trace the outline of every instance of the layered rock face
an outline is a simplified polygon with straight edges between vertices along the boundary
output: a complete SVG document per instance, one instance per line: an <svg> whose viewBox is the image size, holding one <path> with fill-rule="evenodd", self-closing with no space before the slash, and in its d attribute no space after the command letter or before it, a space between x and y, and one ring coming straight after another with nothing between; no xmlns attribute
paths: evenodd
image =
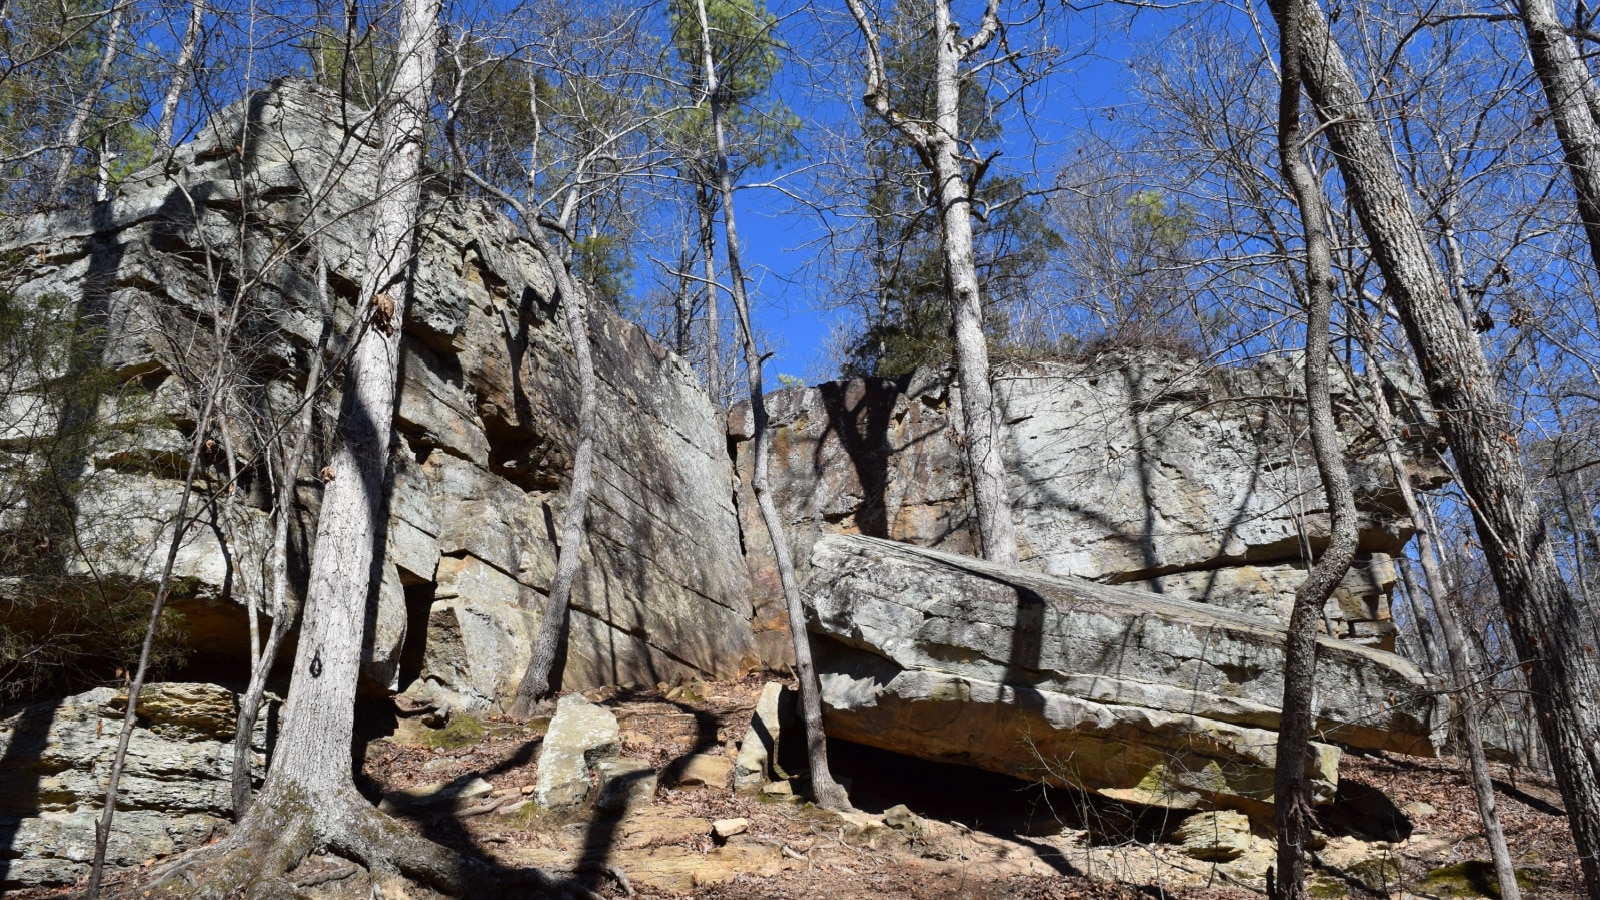
<svg viewBox="0 0 1600 900"><path fill-rule="evenodd" d="M115 373L152 389L146 398L106 400L97 413L108 420L137 414L152 422L85 460L79 519L94 575L149 586L158 577L203 392L199 379L217 359L213 325L238 307L241 334L230 346L221 427L213 430L201 476L201 519L178 553L176 607L193 650L238 666L247 658L245 610L263 601L273 475L263 447L276 423L290 421L325 326L336 337L321 353L332 363L352 322L351 299L362 277L376 153L343 130L347 119L333 94L287 80L222 113L171 162L130 178L111 203L12 222L0 234L3 288L23 299L63 298L88 311L103 336L102 358ZM538 625L539 601L556 564L554 535L569 469L578 403L576 369L545 261L506 219L482 204L439 201L424 216L414 295L407 311L389 525L365 673L368 689L430 694L459 708L487 708L514 688ZM752 659L751 618L723 421L684 363L608 310L591 303L589 315L600 393L595 488L573 608L564 682L570 687L731 673ZM303 571L320 493L319 472L338 408L337 376L316 410L312 457L297 474L299 508L291 567ZM49 428L51 421L6 418L18 428Z"/></svg>
<svg viewBox="0 0 1600 900"><path fill-rule="evenodd" d="M100 688L62 700L13 709L0 716L0 886L71 883L87 872L93 854L94 824L104 800L105 785L126 708L126 692ZM230 785L237 693L211 684L171 683L149 685L140 695L141 724L132 737L120 789L116 822L107 857L114 866L138 865L151 858L206 843L216 829L231 820ZM254 735L253 769L259 781L270 741L278 726L279 704L268 702Z"/></svg>
<svg viewBox="0 0 1600 900"><path fill-rule="evenodd" d="M1177 808L1226 806L1261 815L1271 803L1282 680L1284 631L1271 620L1218 606L1162 597L1149 592L999 567L978 560L861 536L828 535L815 542L807 591L829 735L886 749L1094 791L1124 801ZM1341 745L1427 755L1435 716L1421 673L1399 656L1348 642L1320 637L1315 752L1306 767L1318 801L1333 800Z"/></svg>
<svg viewBox="0 0 1600 900"><path fill-rule="evenodd" d="M1303 425L1299 374L1291 360L1271 360L1246 368L1220 368L1152 351L1116 351L1085 362L1038 362L1002 365L996 376L1008 481L1025 569L1139 587L1164 597L1191 600L1286 622L1293 590L1304 577L1307 548L1320 550L1328 534L1327 510ZM796 559L804 560L820 535L858 533L965 554L975 554L967 482L959 439L959 396L946 379L921 372L901 381L855 380L781 391L768 398L774 430L771 482L791 531ZM1331 635L1391 651L1395 646L1387 599L1397 577L1392 559L1412 533L1399 507L1393 475L1367 432L1359 397L1346 391L1336 397L1360 513L1360 554L1350 575L1325 608L1324 627ZM757 604L757 631L764 652L782 655L782 601ZM751 571L761 599L777 596L775 572L759 541L752 541ZM748 416L736 410L729 429L735 441L749 438ZM746 534L760 533L759 516L745 510ZM748 480L748 452L741 451L742 470Z"/></svg>

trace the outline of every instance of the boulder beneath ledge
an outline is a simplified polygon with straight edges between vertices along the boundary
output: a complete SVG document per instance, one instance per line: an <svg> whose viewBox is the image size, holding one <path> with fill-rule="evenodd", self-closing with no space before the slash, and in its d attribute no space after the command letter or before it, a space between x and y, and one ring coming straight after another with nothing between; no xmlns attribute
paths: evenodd
<svg viewBox="0 0 1600 900"><path fill-rule="evenodd" d="M1271 808L1285 631L1270 619L1146 592L997 566L975 559L864 536L832 535L817 540L806 591L829 736L936 761L952 762L1094 792L1126 802L1183 809L1232 808L1265 817ZM1317 742L1306 766L1318 803L1334 798L1340 745L1431 756L1434 710L1419 670L1399 656L1352 643L1320 637Z"/></svg>

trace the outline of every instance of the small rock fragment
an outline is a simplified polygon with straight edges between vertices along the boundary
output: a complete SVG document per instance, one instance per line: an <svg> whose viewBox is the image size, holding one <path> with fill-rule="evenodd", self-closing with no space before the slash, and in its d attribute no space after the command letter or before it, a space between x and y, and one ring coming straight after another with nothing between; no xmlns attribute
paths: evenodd
<svg viewBox="0 0 1600 900"><path fill-rule="evenodd" d="M911 811L905 805L900 804L890 808L884 812L883 817L884 824L891 828L903 831L919 831L922 824L921 818Z"/></svg>
<svg viewBox="0 0 1600 900"><path fill-rule="evenodd" d="M788 780L771 782L763 786L760 791L762 794L777 797L789 797L794 795L793 788Z"/></svg>
<svg viewBox="0 0 1600 900"><path fill-rule="evenodd" d="M733 818L713 821L712 830L713 835L718 842L723 842L734 836L748 832L750 823L747 818Z"/></svg>
<svg viewBox="0 0 1600 900"><path fill-rule="evenodd" d="M1437 814L1436 807L1424 801L1415 801L1402 805L1399 810L1410 819L1415 820L1427 819Z"/></svg>
<svg viewBox="0 0 1600 900"><path fill-rule="evenodd" d="M623 811L648 805L653 802L658 782L657 775L648 763L635 759L619 758L600 761L596 766L599 783L599 793L596 805L602 810Z"/></svg>
<svg viewBox="0 0 1600 900"><path fill-rule="evenodd" d="M692 755L671 766L668 775L669 784L677 788L696 787L726 788L728 777L734 768L734 764L720 753L701 753Z"/></svg>

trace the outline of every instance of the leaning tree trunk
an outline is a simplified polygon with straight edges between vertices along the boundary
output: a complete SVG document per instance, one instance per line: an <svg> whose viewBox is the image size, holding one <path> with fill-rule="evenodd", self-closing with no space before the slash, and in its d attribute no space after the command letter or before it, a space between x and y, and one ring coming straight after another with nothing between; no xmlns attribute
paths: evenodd
<svg viewBox="0 0 1600 900"><path fill-rule="evenodd" d="M888 70L876 25L862 0L848 0L849 8L865 40L866 89L862 101L907 140L931 169L938 201L941 243L948 286L964 422L965 460L972 483L981 551L989 561L1015 565L1019 559L1017 536L1005 484L1005 471L987 345L983 329L983 305L976 272L972 227L972 189L963 166L960 111L962 63L991 42L1000 29L997 0L988 2L976 33L964 40L952 18L949 0L933 1L932 35L935 40L935 114L933 122L906 115L892 104Z"/></svg>
<svg viewBox="0 0 1600 900"><path fill-rule="evenodd" d="M404 0L401 7L396 72L377 119L382 145L359 308L363 315L348 359L332 457L323 474L325 482L305 606L287 701L286 720L264 788L229 839L194 856L165 882L170 887L187 877L200 884L197 894L212 897L287 895L292 890L282 876L317 846L363 861L382 880L398 870L441 885L459 885L461 874L456 855L414 835L372 807L355 789L351 763L354 707L367 607L375 595L386 532L386 485L403 322L421 193L424 124L432 92L440 0Z"/></svg>
<svg viewBox="0 0 1600 900"><path fill-rule="evenodd" d="M60 139L61 155L51 182L49 195L52 202L61 202L67 186L83 131L109 81L111 71L120 48L121 33L125 4L124 0L113 0L105 45L93 79L84 96L76 106Z"/></svg>
<svg viewBox="0 0 1600 900"><path fill-rule="evenodd" d="M1396 169L1391 150L1366 103L1365 95L1333 37L1319 4L1306 1L1301 26L1305 80L1345 179L1347 190L1419 362L1442 431L1452 452L1518 656L1527 667L1541 729L1565 803L1589 897L1600 900L1600 660L1594 611L1576 603L1553 558L1545 520L1524 476L1516 426L1510 408L1501 400L1480 344L1456 309L1417 220L1409 192Z"/></svg>
<svg viewBox="0 0 1600 900"><path fill-rule="evenodd" d="M1533 67L1542 87L1565 158L1568 172L1576 195L1578 213L1586 233L1595 265L1600 271L1600 125L1589 102L1594 85L1592 76L1557 16L1553 0L1520 0L1519 13L1526 35Z"/></svg>
<svg viewBox="0 0 1600 900"><path fill-rule="evenodd" d="M812 795L817 805L830 810L849 810L848 794L831 776L822 719L820 689L808 636L805 611L783 524L772 498L769 483L770 429L764 394L761 356L754 338L739 249L733 200L733 190L722 118L721 101L705 0L696 1L717 158L717 177L723 213L725 248L733 301L743 346L754 429L753 443L752 488L772 545L786 604L795 656L795 669L804 724Z"/></svg>
<svg viewBox="0 0 1600 900"><path fill-rule="evenodd" d="M1295 593L1286 640L1282 703L1275 764L1274 795L1277 836L1277 867L1274 900L1306 900L1305 851L1315 818L1305 768L1315 716L1315 682L1319 621L1329 598L1347 575L1357 548L1356 509L1331 404L1329 334L1334 283L1325 194L1305 159L1300 118L1301 66L1296 21L1298 0L1279 0L1281 79L1278 132L1281 167L1299 208L1305 239L1306 344L1303 362L1309 432L1330 515L1330 540L1324 552Z"/></svg>
<svg viewBox="0 0 1600 900"><path fill-rule="evenodd" d="M174 64L173 72L163 99L155 140L163 150L169 147L175 128L177 109L183 94L189 83L195 55L203 27L205 0L191 0L190 13L178 56Z"/></svg>
<svg viewBox="0 0 1600 900"><path fill-rule="evenodd" d="M511 710L512 715L524 719L531 715L536 704L550 693L555 662L568 631L570 597L580 560L592 484L597 401L597 389L587 324L587 309L565 264L535 221L526 229L554 275L578 368L580 402L577 439L567 503L563 512L556 570L547 595L534 652L518 686Z"/></svg>
<svg viewBox="0 0 1600 900"><path fill-rule="evenodd" d="M937 45L935 84L936 122L929 151L939 200L941 235L945 267L950 286L956 358L964 417L966 462L972 481L982 552L989 561L1014 565L1020 560L1011 507L1007 497L999 428L999 416L993 390L973 244L971 189L962 166L959 115L961 82L957 30L951 27L949 3L933 3Z"/></svg>

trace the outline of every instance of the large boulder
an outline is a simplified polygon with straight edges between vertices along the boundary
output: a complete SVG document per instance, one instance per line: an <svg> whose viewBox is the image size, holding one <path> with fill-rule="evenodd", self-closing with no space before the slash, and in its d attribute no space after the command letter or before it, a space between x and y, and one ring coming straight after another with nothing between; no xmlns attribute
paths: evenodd
<svg viewBox="0 0 1600 900"><path fill-rule="evenodd" d="M127 693L100 687L62 700L35 704L0 712L0 888L72 883L87 872L111 762L122 728ZM154 683L145 686L140 699L140 721L130 741L109 853L112 866L133 865L208 841L214 831L231 820L232 741L238 694L221 686L199 683ZM253 738L252 773L258 780L264 767L270 734L277 728L278 704L274 699L265 707Z"/></svg>
<svg viewBox="0 0 1600 900"><path fill-rule="evenodd" d="M1007 480L1025 568L1048 574L1140 586L1164 595L1248 612L1286 623L1294 587L1305 577L1305 550L1324 547L1329 532L1326 504L1305 433L1300 371L1294 358L1270 358L1248 366L1215 366L1156 350L1109 351L1089 359L1005 363L994 373ZM946 373L924 370L899 380L859 379L778 391L767 398L773 427L771 483L798 561L809 557L812 544L825 533L859 533L976 556L971 500L960 441L960 393ZM1367 397L1336 377L1336 408L1360 512L1358 561L1321 617L1334 636L1392 651L1396 634L1387 606L1397 575L1393 560L1412 533L1385 457L1374 442ZM759 646L774 661L787 660L786 622L771 556L758 540L749 550ZM746 481L750 473L748 409L740 407L728 427ZM762 527L752 504L741 509L748 533Z"/></svg>
<svg viewBox="0 0 1600 900"><path fill-rule="evenodd" d="M894 751L1097 792L1120 800L1176 808L1231 807L1262 815L1271 798L1282 683L1284 629L1268 619L1149 592L997 566L975 559L862 536L824 536L815 543L806 591L829 736ZM1333 800L1341 746L1429 755L1434 712L1419 670L1398 656L1358 644L1320 637L1315 754L1306 763L1317 801Z"/></svg>

